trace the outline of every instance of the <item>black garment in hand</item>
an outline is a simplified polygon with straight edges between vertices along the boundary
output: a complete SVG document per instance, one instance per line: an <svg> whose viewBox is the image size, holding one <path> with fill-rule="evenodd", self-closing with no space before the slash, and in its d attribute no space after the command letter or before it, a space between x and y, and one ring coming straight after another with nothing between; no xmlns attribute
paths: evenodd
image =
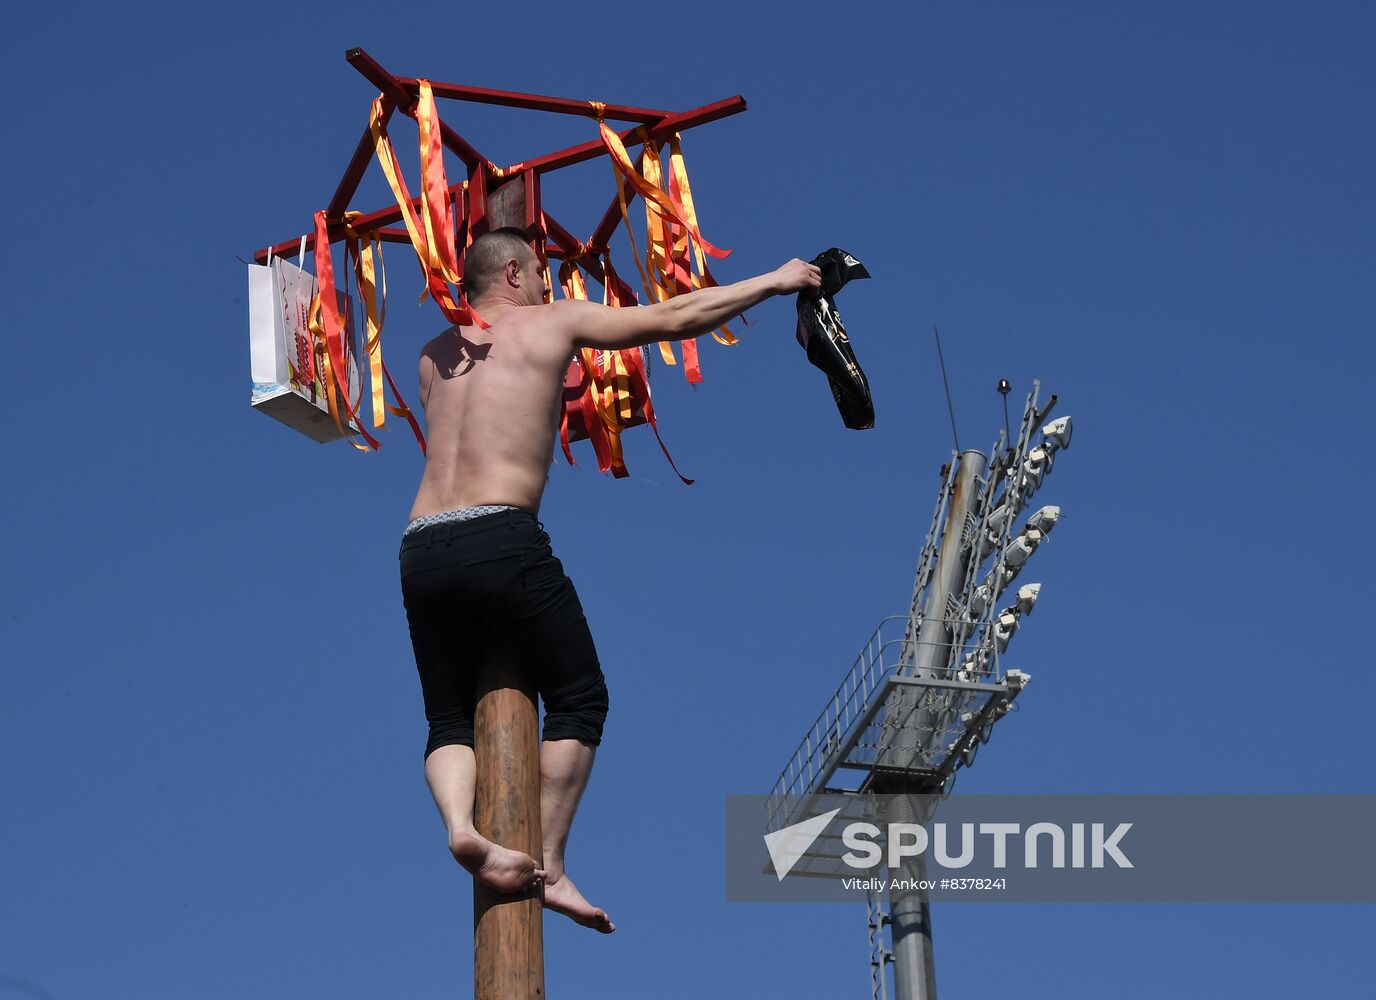
<svg viewBox="0 0 1376 1000"><path fill-rule="evenodd" d="M846 427L853 429L869 429L874 425L874 408L867 380L857 361L848 336L834 301L835 294L850 280L871 277L864 265L848 253L837 248L832 248L816 256L811 263L821 269L822 282L820 293L799 293L797 301L797 340L805 350L809 361L826 374L836 404Z"/></svg>

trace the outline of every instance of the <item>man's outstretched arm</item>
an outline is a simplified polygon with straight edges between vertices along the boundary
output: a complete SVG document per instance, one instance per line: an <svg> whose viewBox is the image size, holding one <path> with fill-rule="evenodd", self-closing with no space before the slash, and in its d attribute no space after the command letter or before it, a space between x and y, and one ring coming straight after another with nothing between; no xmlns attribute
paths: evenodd
<svg viewBox="0 0 1376 1000"><path fill-rule="evenodd" d="M719 327L733 316L769 297L820 288L820 269L796 258L772 272L728 285L704 288L651 305L632 308L613 308L577 300L561 300L555 304L557 314L571 336L572 346L599 349L621 349L642 346L660 341L694 338Z"/></svg>

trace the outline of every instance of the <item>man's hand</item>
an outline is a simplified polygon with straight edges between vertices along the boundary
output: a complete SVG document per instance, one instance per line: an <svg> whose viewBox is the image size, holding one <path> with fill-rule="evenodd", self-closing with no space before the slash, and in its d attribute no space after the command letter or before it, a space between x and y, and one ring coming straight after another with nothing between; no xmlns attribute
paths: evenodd
<svg viewBox="0 0 1376 1000"><path fill-rule="evenodd" d="M773 272L778 284L777 294L789 294L794 292L817 291L821 286L821 273L819 268L811 264L795 258Z"/></svg>

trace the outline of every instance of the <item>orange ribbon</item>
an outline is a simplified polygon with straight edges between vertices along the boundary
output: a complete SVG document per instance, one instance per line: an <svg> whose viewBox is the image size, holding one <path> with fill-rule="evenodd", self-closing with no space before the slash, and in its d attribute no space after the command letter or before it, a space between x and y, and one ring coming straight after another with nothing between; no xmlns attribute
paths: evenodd
<svg viewBox="0 0 1376 1000"><path fill-rule="evenodd" d="M603 143L611 154L618 204L648 301L657 302L694 290L718 285L707 266L707 254L723 257L729 252L718 251L702 238L678 133L669 138L670 160L665 193L665 173L659 152L659 144L642 131L643 145L639 168L631 161L619 139L599 118L599 128ZM647 244L644 267L641 262L626 204L625 189L627 182L642 196L645 204ZM697 341L691 338L681 341L685 375L690 383L702 382ZM725 324L711 333L718 342L730 346L739 340ZM670 343L661 341L659 348L662 360L669 365L678 364Z"/></svg>
<svg viewBox="0 0 1376 1000"><path fill-rule="evenodd" d="M637 171L618 135L599 117L599 131L603 144L610 154L614 167L622 177L631 184L646 201L653 201L665 215L686 226L693 239L711 256L722 259L730 255L731 251L719 249L704 238L695 222L685 219L662 189L649 181ZM648 150L650 139L643 128L644 141Z"/></svg>
<svg viewBox="0 0 1376 1000"><path fill-rule="evenodd" d="M456 247L452 205L444 166L438 115L430 81L418 80L418 100L414 112L418 124L422 178L422 210L425 224L426 244L430 251L431 271L438 270L446 282L457 285L461 279Z"/></svg>
<svg viewBox="0 0 1376 1000"><path fill-rule="evenodd" d="M370 123L377 158L400 210L409 236L420 263L426 286L421 295L422 302L428 292L450 322L464 326L476 324L485 329L489 327L473 309L459 288L456 298L447 285L461 282L461 266L456 255L452 212L439 137L438 119L428 81L421 80L420 85L422 96L414 111L421 133L422 211L425 220L418 217L385 127L381 96L373 101Z"/></svg>

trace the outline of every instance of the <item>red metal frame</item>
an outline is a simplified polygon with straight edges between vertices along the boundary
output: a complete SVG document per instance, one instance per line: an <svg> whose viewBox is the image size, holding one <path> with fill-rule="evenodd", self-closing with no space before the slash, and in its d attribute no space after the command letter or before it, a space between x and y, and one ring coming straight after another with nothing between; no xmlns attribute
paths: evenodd
<svg viewBox="0 0 1376 1000"><path fill-rule="evenodd" d="M597 117L591 102L538 95L503 91L432 81L432 89L435 96L486 104L592 117ZM645 124L654 124L673 113L667 111L611 104L606 104L603 110L604 117L611 120L639 122ZM418 80L411 78L397 78L398 82L411 94L418 92Z"/></svg>
<svg viewBox="0 0 1376 1000"><path fill-rule="evenodd" d="M606 154L601 140L590 141L500 169L448 125L441 123L441 141L463 162L471 179L486 178L477 198L485 198L488 187L520 177L524 183L526 202L525 231L553 257L585 256L579 261L598 281L605 280L595 255L605 250L620 218L619 200L614 198L587 244L578 241L540 206L540 175ZM679 113L608 103L601 113L606 119L638 123L619 134L626 143L656 142L657 148L673 134L747 110L745 101L740 95ZM432 81L434 96L477 103L596 118L592 102ZM407 114L415 107L418 80L393 76L360 47L345 52L346 60L382 92L384 123L398 109ZM370 131L365 130L325 211L331 243L345 237L344 215L375 152ZM359 234L375 233L388 242L410 242L404 229L388 228L403 218L400 209L395 205L360 215L351 226ZM254 258L260 262L272 255L293 255L300 245L300 236L255 251ZM454 197L462 197L462 184L449 188ZM628 184L624 191L628 203L636 194ZM307 249L314 250L314 235L307 235Z"/></svg>
<svg viewBox="0 0 1376 1000"><path fill-rule="evenodd" d="M665 140L674 132L715 121L746 110L745 98L738 96L665 118L655 125L642 126L618 133L624 144L641 141L636 137L641 128L647 128L652 139ZM507 172L530 169L543 173L590 160L605 154L605 148L600 140L593 140L531 160L522 161L507 168Z"/></svg>

